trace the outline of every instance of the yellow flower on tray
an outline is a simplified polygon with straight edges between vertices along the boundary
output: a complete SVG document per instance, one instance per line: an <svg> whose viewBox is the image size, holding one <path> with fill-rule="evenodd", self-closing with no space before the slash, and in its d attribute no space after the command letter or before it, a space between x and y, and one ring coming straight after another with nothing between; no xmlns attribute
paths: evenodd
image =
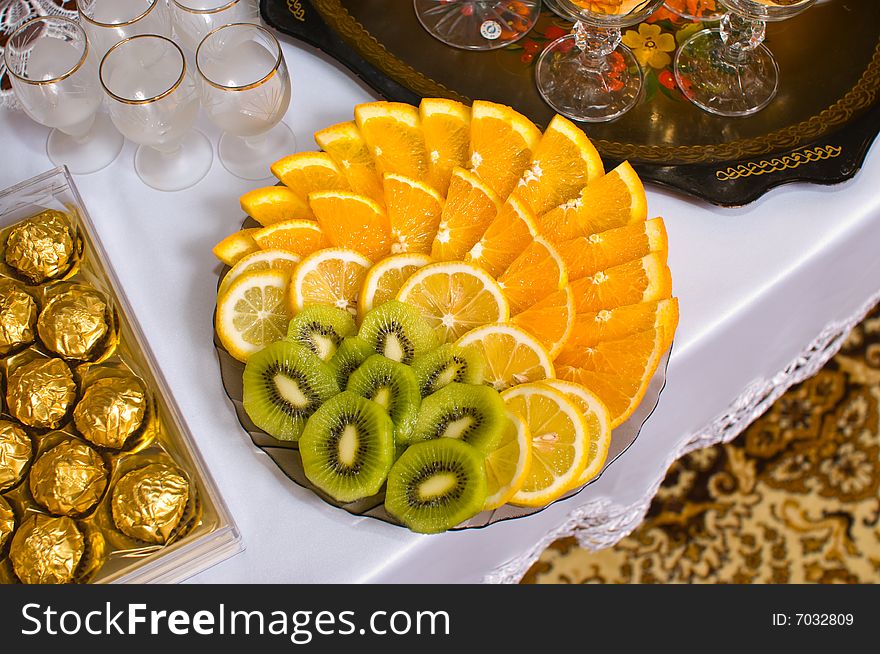
<svg viewBox="0 0 880 654"><path fill-rule="evenodd" d="M629 29L622 38L622 42L633 51L634 55L642 66L649 65L654 68L659 69L666 67L671 63L671 56L667 54L675 50L675 40L672 34L662 32L661 26L641 23L637 32Z"/></svg>

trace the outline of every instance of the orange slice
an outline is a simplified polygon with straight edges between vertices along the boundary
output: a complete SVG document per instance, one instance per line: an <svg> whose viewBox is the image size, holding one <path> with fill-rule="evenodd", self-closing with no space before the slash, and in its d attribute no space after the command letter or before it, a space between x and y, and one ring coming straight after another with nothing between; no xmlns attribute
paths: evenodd
<svg viewBox="0 0 880 654"><path fill-rule="evenodd" d="M501 289L493 278L479 267L459 262L444 262L428 265L418 270L405 282L395 299L416 307L435 330L442 343L455 340L474 328L490 323L505 322L509 319L509 305Z"/></svg>
<svg viewBox="0 0 880 654"><path fill-rule="evenodd" d="M470 108L464 104L451 100L439 98L424 98L419 105L420 118L428 160L428 182L444 196L447 192L453 168L467 165L470 141Z"/></svg>
<svg viewBox="0 0 880 654"><path fill-rule="evenodd" d="M383 186L370 150L353 120L328 127L315 133L314 137L317 144L330 155L346 179L351 190L359 194L365 195L378 202L384 202Z"/></svg>
<svg viewBox="0 0 880 654"><path fill-rule="evenodd" d="M494 323L477 328L468 332L457 341L457 345L474 347L479 351L485 363L485 383L491 384L498 391L531 381L537 381L554 377L554 367L548 352L531 334L519 327L506 323Z"/></svg>
<svg viewBox="0 0 880 654"><path fill-rule="evenodd" d="M391 256L381 260L370 268L359 294L358 305L358 312L361 318L373 308L395 298L398 292L408 278L417 270L433 262L429 255L418 253L406 253Z"/></svg>
<svg viewBox="0 0 880 654"><path fill-rule="evenodd" d="M534 215L522 201L515 197L510 197L502 207L497 217L488 227L480 239L467 253L465 260L479 265L496 277L500 276L529 245L537 234Z"/></svg>
<svg viewBox="0 0 880 654"><path fill-rule="evenodd" d="M369 269L372 263L357 251L341 248L327 248L316 252L303 259L297 267L291 280L288 299L291 307L296 311L313 304L328 304L348 311L354 315L356 311L358 294Z"/></svg>
<svg viewBox="0 0 880 654"><path fill-rule="evenodd" d="M327 190L346 190L350 187L344 176L328 153L319 152L304 152L291 155L272 164L271 171L279 180L305 202L311 192Z"/></svg>
<svg viewBox="0 0 880 654"><path fill-rule="evenodd" d="M475 101L472 106L471 119L471 137L469 157L469 168L482 179L502 198L508 197L529 165L536 147L541 137L541 132L529 119L507 106L485 101Z"/></svg>
<svg viewBox="0 0 880 654"><path fill-rule="evenodd" d="M571 200L538 217L538 225L543 235L553 242L557 242L608 230L645 220L647 216L647 202L644 188L638 176L628 162L624 162L612 171L588 184L577 198Z"/></svg>
<svg viewBox="0 0 880 654"><path fill-rule="evenodd" d="M577 197L585 186L604 175L602 161L596 149L581 129L564 117L556 115L551 121L536 147L533 158L514 191L536 214L540 215L569 200Z"/></svg>
<svg viewBox="0 0 880 654"><path fill-rule="evenodd" d="M253 236L258 245L264 250L275 249L287 251L302 257L330 245L318 223L308 220L290 220L273 224L256 231Z"/></svg>
<svg viewBox="0 0 880 654"><path fill-rule="evenodd" d="M253 238L254 234L259 231L259 228L251 228L241 230L228 236L215 245L212 251L216 257L228 266L232 266L245 255L258 251L260 247Z"/></svg>
<svg viewBox="0 0 880 654"><path fill-rule="evenodd" d="M309 204L329 242L335 246L356 250L372 261L376 260L389 253L391 245L390 226L386 211L377 203L366 196L346 191L319 191L309 195Z"/></svg>
<svg viewBox="0 0 880 654"><path fill-rule="evenodd" d="M553 379L541 382L565 394L568 399L578 407L584 416L588 426L589 446L589 452L587 465L580 477L573 483L571 488L579 488L597 476L602 469L606 460L611 441L611 417L608 409L596 394L580 384L563 380Z"/></svg>
<svg viewBox="0 0 880 654"><path fill-rule="evenodd" d="M262 225L267 226L287 220L302 219L314 219L313 215L307 204L295 193L285 186L272 186L251 190L240 197L240 203L242 210Z"/></svg>
<svg viewBox="0 0 880 654"><path fill-rule="evenodd" d="M509 301L512 313L517 314L541 300L565 287L568 281L566 267L562 259L554 247L543 238L538 237L533 240L498 279L500 285Z"/></svg>
<svg viewBox="0 0 880 654"><path fill-rule="evenodd" d="M537 338L548 351L551 358L555 358L565 345L575 324L575 305L574 296L569 286L552 294L521 312L511 317L511 322L523 328Z"/></svg>
<svg viewBox="0 0 880 654"><path fill-rule="evenodd" d="M670 297L672 288L671 272L665 262L666 253L654 252L642 258L598 272L591 276L578 279L570 283L575 299L577 313L591 313L626 305L666 298Z"/></svg>
<svg viewBox="0 0 880 654"><path fill-rule="evenodd" d="M498 214L501 205L498 196L474 174L462 168L455 168L452 173L445 204L442 212L437 234L432 244L431 256L438 261L461 260L469 250L480 238Z"/></svg>
<svg viewBox="0 0 880 654"><path fill-rule="evenodd" d="M421 128L418 109L408 104L382 101L357 105L354 110L355 119L358 127L373 156L379 174L395 173L419 180L425 179L428 171L428 162L424 139Z"/></svg>
<svg viewBox="0 0 880 654"><path fill-rule="evenodd" d="M493 510L507 503L521 487L528 473L532 458L531 435L525 420L517 414L507 411L505 415L505 426L501 441L497 448L487 455L485 462L488 490L488 495L482 510Z"/></svg>
<svg viewBox="0 0 880 654"><path fill-rule="evenodd" d="M667 334L671 335L675 330L678 320L678 298L666 299L618 307L611 310L604 310L594 313L583 313L576 316L571 334L560 356L564 360L576 359L579 353L601 342L621 339L636 333L647 331L656 326ZM666 339L671 341L671 336Z"/></svg>
<svg viewBox="0 0 880 654"><path fill-rule="evenodd" d="M430 253L433 241L437 232L444 204L442 196L432 187L422 182L396 174L386 174L384 178L384 191L392 243L391 248L392 253L414 252L419 253Z"/></svg>
<svg viewBox="0 0 880 654"><path fill-rule="evenodd" d="M648 221L640 222L606 231L557 243L556 248L567 266L570 280L574 280L642 257L652 252L666 252L668 245L666 232L662 217Z"/></svg>

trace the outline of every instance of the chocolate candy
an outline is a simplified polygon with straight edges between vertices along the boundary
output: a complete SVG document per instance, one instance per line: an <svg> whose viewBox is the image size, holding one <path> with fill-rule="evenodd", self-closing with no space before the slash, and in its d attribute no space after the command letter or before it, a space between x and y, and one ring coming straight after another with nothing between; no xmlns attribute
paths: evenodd
<svg viewBox="0 0 880 654"><path fill-rule="evenodd" d="M99 501L108 483L108 474L103 460L95 450L86 444L75 440L66 440L44 453L34 462L29 475L29 482L31 493L35 501L54 514L65 515L76 515L88 511Z"/></svg>
<svg viewBox="0 0 880 654"><path fill-rule="evenodd" d="M53 517L35 514L25 520L15 533L11 542L9 555L16 575L24 584L62 584L72 582L85 550L85 539L75 521L68 517Z"/></svg>
<svg viewBox="0 0 880 654"><path fill-rule="evenodd" d="M7 403L10 414L22 423L28 426L45 429L54 429L61 423L76 398L76 386L70 369L62 359L37 358L14 369L9 375L7 382Z"/></svg>
<svg viewBox="0 0 880 654"><path fill-rule="evenodd" d="M85 438L96 445L116 449L122 448L126 441L141 425L144 419L146 404L146 396L142 385L138 379L132 376L100 378L88 386L74 411L74 419L77 429Z"/></svg>
<svg viewBox="0 0 880 654"><path fill-rule="evenodd" d="M34 328L37 318L37 304L33 297L19 284L10 279L0 278L0 356L5 356L11 352L34 341L35 335Z"/></svg>
<svg viewBox="0 0 880 654"><path fill-rule="evenodd" d="M111 507L113 518L116 525L123 533L133 538L150 543L164 544L178 525L185 511L190 494L189 482L177 468L161 463L154 463L127 473L119 480L113 490Z"/></svg>
<svg viewBox="0 0 880 654"><path fill-rule="evenodd" d="M83 360L89 357L108 332L107 315L107 305L101 293L91 287L77 284L56 295L49 300L39 316L37 328L41 340L47 349L65 358Z"/></svg>
<svg viewBox="0 0 880 654"><path fill-rule="evenodd" d="M2 551L5 545L15 528L15 518L13 510L7 502L0 496L0 551Z"/></svg>
<svg viewBox="0 0 880 654"><path fill-rule="evenodd" d="M48 210L22 222L12 229L6 243L5 259L7 264L34 283L40 283L63 275L69 267L75 251L74 241L69 221L65 215L58 211Z"/></svg>
<svg viewBox="0 0 880 654"><path fill-rule="evenodd" d="M32 442L26 432L18 425L10 421L0 420L0 492L13 487L21 480L32 457Z"/></svg>

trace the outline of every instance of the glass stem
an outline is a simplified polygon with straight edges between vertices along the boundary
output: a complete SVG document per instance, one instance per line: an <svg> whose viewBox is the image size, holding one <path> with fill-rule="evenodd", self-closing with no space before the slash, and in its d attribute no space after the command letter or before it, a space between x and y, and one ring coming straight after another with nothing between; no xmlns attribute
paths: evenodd
<svg viewBox="0 0 880 654"><path fill-rule="evenodd" d="M267 133L257 135L248 137L243 137L244 143L250 148L256 150L260 150L265 145L267 138Z"/></svg>
<svg viewBox="0 0 880 654"><path fill-rule="evenodd" d="M617 28L601 28L577 21L573 28L576 46L581 52L584 65L591 70L600 70L605 59L609 55L617 48L621 41L621 30Z"/></svg>
<svg viewBox="0 0 880 654"><path fill-rule="evenodd" d="M177 154L182 149L182 145L179 141L172 144L163 144L151 146L156 150L161 153L165 157L171 157Z"/></svg>
<svg viewBox="0 0 880 654"><path fill-rule="evenodd" d="M729 11L722 19L720 25L720 33L724 46L721 50L721 55L726 62L734 65L743 63L749 59L752 52L764 41L766 23L760 20L744 17Z"/></svg>
<svg viewBox="0 0 880 654"><path fill-rule="evenodd" d="M94 129L96 124L96 115L94 112L89 118L75 125L68 126L64 128L58 128L63 132L72 138L76 143L81 144L88 142L92 138Z"/></svg>

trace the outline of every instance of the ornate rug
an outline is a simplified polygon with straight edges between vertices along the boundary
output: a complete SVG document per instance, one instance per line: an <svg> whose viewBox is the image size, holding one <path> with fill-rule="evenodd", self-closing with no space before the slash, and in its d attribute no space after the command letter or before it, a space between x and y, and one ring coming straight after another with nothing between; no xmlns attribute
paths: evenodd
<svg viewBox="0 0 880 654"><path fill-rule="evenodd" d="M527 583L880 583L880 430L878 426L878 401L880 397L880 308L876 308L849 336L841 351L814 377L791 389L733 442L690 453L672 466L642 526L612 548L595 552L580 549L574 539L562 539L552 544L521 580Z"/></svg>

